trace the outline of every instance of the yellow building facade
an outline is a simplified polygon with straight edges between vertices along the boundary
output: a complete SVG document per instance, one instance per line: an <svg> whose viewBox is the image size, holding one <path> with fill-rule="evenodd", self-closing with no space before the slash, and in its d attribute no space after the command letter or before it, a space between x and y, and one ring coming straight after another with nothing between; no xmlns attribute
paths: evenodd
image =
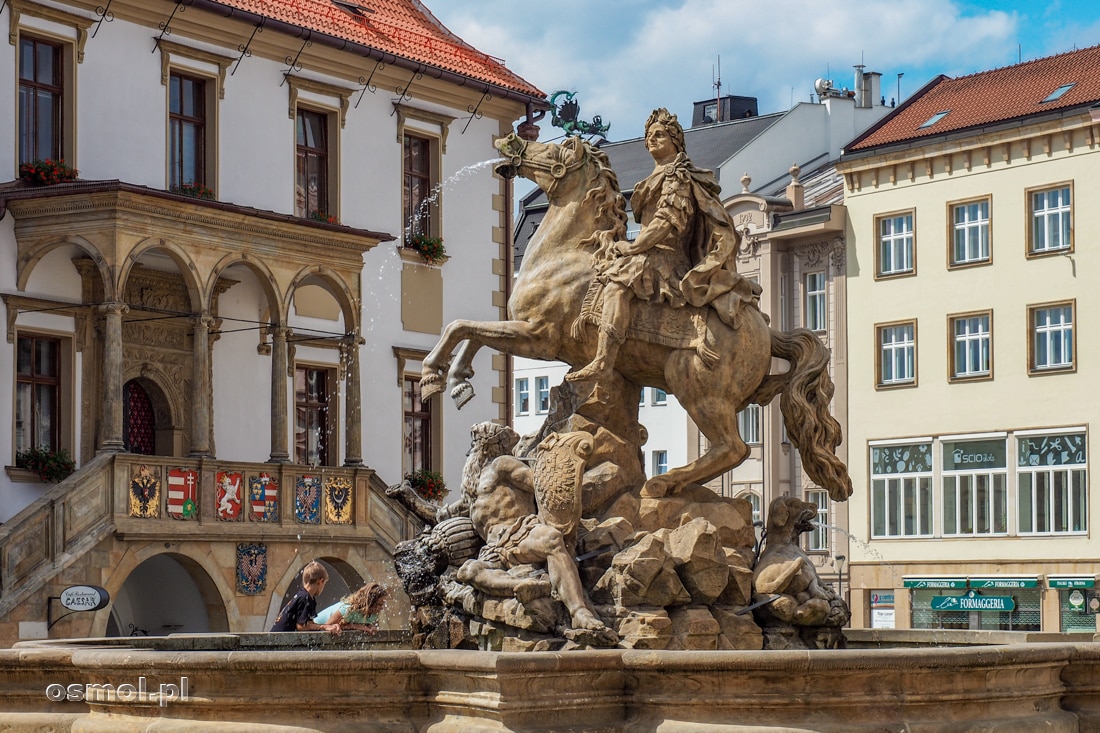
<svg viewBox="0 0 1100 733"><path fill-rule="evenodd" d="M1100 65L1100 52L1093 48L956 79L936 78L881 123L848 145L839 167L846 182L849 385L847 439L855 492L850 500L852 626L857 627L1006 629L1049 632L1094 631L1097 617L1089 609L1097 572L1096 534L1100 515L1091 494L1091 425L1098 412L1090 390L1100 373L1100 293L1094 283L1100 260L1092 239L1100 229L1098 165L1100 161L1099 86L1087 79Z"/></svg>

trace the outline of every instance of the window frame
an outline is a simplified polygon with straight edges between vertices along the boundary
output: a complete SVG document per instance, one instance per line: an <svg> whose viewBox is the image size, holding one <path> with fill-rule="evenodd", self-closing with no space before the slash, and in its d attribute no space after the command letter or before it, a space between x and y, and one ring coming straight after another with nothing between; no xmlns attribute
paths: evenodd
<svg viewBox="0 0 1100 733"><path fill-rule="evenodd" d="M761 445L763 441L762 430L762 407L755 403L751 403L743 409L737 412L736 416L739 434L747 446Z"/></svg>
<svg viewBox="0 0 1100 733"><path fill-rule="evenodd" d="M927 538L935 537L937 525L936 520L935 453L936 441L930 438L915 438L904 442L874 443L869 444L867 453L870 490L869 503L870 536L873 540ZM874 472L874 451L895 448L918 448L926 444L930 463L926 471L890 471L879 474ZM905 481L913 481L914 506L916 512L911 520L917 531L905 532ZM876 533L876 511L878 500L877 481L882 481L883 507L885 513L882 518L884 533ZM922 490L921 481L926 483L925 491L928 501L927 518L928 531L924 532L919 529L926 514L920 511ZM893 514L900 531L890 534L890 519ZM891 507L890 496L900 497L898 506ZM891 490L890 481L899 483L898 489Z"/></svg>
<svg viewBox="0 0 1100 733"><path fill-rule="evenodd" d="M989 265L993 263L992 237L993 213L993 207L992 194L988 195L948 202L947 207L947 233L946 237L947 249L947 266L949 270L958 270ZM955 217L956 211L977 204L986 204L986 217L984 221L986 250L984 258L969 260L956 260L956 239L960 231L960 226L966 228L978 225L979 231L983 223L980 219L976 222L966 222L962 225L956 222Z"/></svg>
<svg viewBox="0 0 1100 733"><path fill-rule="evenodd" d="M515 386L515 412L516 416L528 416L531 412L530 386L529 377L516 377L514 382Z"/></svg>
<svg viewBox="0 0 1100 733"><path fill-rule="evenodd" d="M190 182L214 190L211 162L217 158L212 154L210 137L211 129L211 109L217 106L211 104L214 96L209 77L194 73L189 69L174 68L169 73L168 96L168 143L166 188L170 191L174 191L189 182L183 179L182 168L184 164L182 150L178 166L174 164L174 155L178 145L182 148L183 142L174 131L174 123L179 122L182 130L184 124L200 125L199 144L201 149L196 156L196 166L200 174ZM174 89L178 79L181 89L181 102L183 81L198 82L202 84L201 98L203 105L200 116L190 116L172 111ZM180 179L174 183L175 168L179 168Z"/></svg>
<svg viewBox="0 0 1100 733"><path fill-rule="evenodd" d="M803 319L804 327L817 333L823 333L828 330L827 293L828 279L827 274L823 269L811 272L805 272L803 279L804 290L803 309ZM820 290L811 290L810 278L820 278ZM810 316L811 310L810 306L811 302L815 302L816 306L813 310L814 316L812 323Z"/></svg>
<svg viewBox="0 0 1100 733"><path fill-rule="evenodd" d="M948 383L956 383L982 381L988 381L994 379L994 321L992 309L963 313L951 314L947 316L948 362ZM956 349L959 339L955 332L956 323L962 320L985 317L988 321L988 328L986 334L988 359L986 371L977 371L973 373L959 373Z"/></svg>
<svg viewBox="0 0 1100 733"><path fill-rule="evenodd" d="M299 104L295 112L294 133L295 148L294 205L295 215L301 218L311 218L316 210L328 217L338 217L336 202L340 199L334 187L333 164L335 156L333 133L334 126L332 113L321 108ZM311 157L324 161L324 173L318 177L324 182L323 197L319 195L317 209L310 210L308 196L304 194L300 205L298 191L303 173L301 161L304 154L306 159L305 176L308 185L308 163ZM299 125L305 121L307 115L320 118L326 138L324 148L300 144L299 139Z"/></svg>
<svg viewBox="0 0 1100 733"><path fill-rule="evenodd" d="M917 272L917 220L915 208L879 214L873 217L875 252L875 280L884 280L915 276ZM911 228L908 233L911 240L909 251L910 267L906 269L893 269L888 272L883 271L883 259L882 254L884 236L881 231L882 222L891 219L902 219L906 217L911 217ZM891 234L891 238L896 238L897 234Z"/></svg>
<svg viewBox="0 0 1100 733"><path fill-rule="evenodd" d="M939 486L941 534L944 538L1010 537L1012 504L1010 494L1012 484L1009 463L1013 454L1009 451L1007 434L995 434L987 436L966 436L959 438L951 436L942 436L935 441L937 450L941 452L941 463L939 469ZM947 467L947 444L956 445L999 442L1003 445L1004 466ZM982 503L979 498L978 481L982 476L988 480L986 499L984 503L987 513L988 530L979 530ZM963 531L964 503L962 482L965 478L971 480L970 497L964 501L970 517L970 531ZM953 511L951 524L948 519L948 480L953 481ZM996 530L996 515L1000 511L1002 515L1004 530ZM997 477L1001 478L1001 490L998 504L997 487Z"/></svg>
<svg viewBox="0 0 1100 733"><path fill-rule="evenodd" d="M300 465L313 465L308 462L309 448L308 441L304 445L306 462L301 461L297 436L297 429L302 415L316 412L321 416L323 441L317 466L336 466L340 456L339 387L339 374L337 368L332 365L295 362L294 367L294 426L295 430L294 451L295 462ZM306 373L307 385L309 372L324 374L324 401L299 400L298 381L298 373ZM307 421L306 432L310 428Z"/></svg>
<svg viewBox="0 0 1100 733"><path fill-rule="evenodd" d="M416 128L407 128L403 130L401 158L402 181L401 192L402 230L405 237L421 234L431 237L441 237L442 191L436 192L434 201L428 204L426 214L427 228L412 228L412 218L423 201L430 199L441 180L440 173L442 162L440 154L440 141L429 133ZM417 141L424 144L426 154L422 157L427 163L428 169L426 173L410 170L408 166L410 141ZM411 205L408 196L410 176L415 177L425 186L426 192L415 206Z"/></svg>
<svg viewBox="0 0 1100 733"><path fill-rule="evenodd" d="M654 450L651 455L652 459L652 476L662 475L668 472L668 450Z"/></svg>
<svg viewBox="0 0 1100 733"><path fill-rule="evenodd" d="M651 406L666 406L668 402L668 396L666 391L659 388L653 387L651 393Z"/></svg>
<svg viewBox="0 0 1100 733"><path fill-rule="evenodd" d="M438 400L423 400L420 396L420 374L404 373L401 380L402 428L402 475L421 469L431 471L437 468L439 457L438 444L440 437L437 433L438 429L437 408ZM419 453L422 457L421 463L417 462L416 451L410 452L409 439L416 428L409 429L412 423L419 425L422 443ZM406 407L406 398L413 396L413 403L411 407ZM416 410L417 402L422 409Z"/></svg>
<svg viewBox="0 0 1100 733"><path fill-rule="evenodd" d="M830 547L829 527L824 526L829 524L829 511L830 503L827 491L820 489L804 489L804 500L817 506L816 526L812 531L805 534L805 541L804 548L806 552L815 553L829 553Z"/></svg>
<svg viewBox="0 0 1100 733"><path fill-rule="evenodd" d="M47 447L53 450L70 447L65 439L67 431L65 427L66 409L66 377L67 339L65 335L36 331L20 331L15 334L14 344L13 379L15 388L12 409L12 435L13 455L32 448L39 447L35 422L35 416L41 412L36 408L35 385L47 385L54 388L53 407L51 411L50 443ZM31 424L28 429L30 440L21 447L19 441L19 432L17 422L20 384L30 385L31 393ZM36 344L40 341L48 341L56 346L55 363L56 376L40 375L34 373L33 361L37 355ZM32 372L28 375L20 375L19 370L19 354L20 342L30 340L31 344Z"/></svg>
<svg viewBox="0 0 1100 733"><path fill-rule="evenodd" d="M535 379L535 400L534 405L535 414L548 414L550 405L550 391L549 376L537 376Z"/></svg>
<svg viewBox="0 0 1100 733"><path fill-rule="evenodd" d="M77 168L76 153L76 70L77 58L82 54L79 41L36 28L19 27L17 36L12 35L16 47L14 77L16 105L13 111L15 153L14 157L15 173L12 177L18 177L18 168L22 163L36 160L24 161L22 147L23 129L21 124L19 96L23 83L20 72L24 39L58 48L58 71L60 75L59 98L60 108L56 113L58 129L55 134L54 148L60 153L53 158L63 160L73 168Z"/></svg>
<svg viewBox="0 0 1100 733"><path fill-rule="evenodd" d="M1027 370L1028 376L1040 376L1046 374L1069 374L1077 371L1077 301L1074 297L1068 300L1060 300L1047 303L1039 303L1027 306ZM1068 363L1064 363L1051 366L1040 366L1037 360L1037 342L1039 334L1035 322L1035 316L1041 311L1052 310L1056 308L1069 308L1070 312L1069 333L1069 348L1072 355ZM1058 330L1065 331L1064 327Z"/></svg>
<svg viewBox="0 0 1100 733"><path fill-rule="evenodd" d="M1015 513L1017 522L1016 534L1021 537L1088 536L1089 505L1088 432L1080 429L1051 429L1017 432L1014 437L1015 449L1016 500ZM1034 477L1041 473L1048 475L1051 479L1048 485L1049 495L1044 505L1048 512L1048 526L1053 527L1056 520L1056 503L1053 477L1056 472L1063 472L1070 476L1067 506L1072 508L1072 472L1081 473L1083 508L1079 515L1085 521L1082 528L1061 530L1053 529L1039 530L1035 528L1036 520L1034 495L1029 503L1030 529L1025 530L1023 516L1025 508L1023 475ZM1038 462L1032 465L1030 461L1023 465L1024 459L1022 440L1048 436L1065 437L1082 435L1085 453L1081 463L1051 465Z"/></svg>
<svg viewBox="0 0 1100 733"><path fill-rule="evenodd" d="M886 390L916 387L918 383L919 366L917 345L918 341L918 329L917 318L904 320L875 324L875 345L876 361L875 384L876 390ZM895 329L909 325L912 329L912 340L911 344L912 354L912 375L910 379L886 382L884 376L885 353L882 340L885 329Z"/></svg>
<svg viewBox="0 0 1100 733"><path fill-rule="evenodd" d="M1075 198L1074 181L1070 180L1025 189L1024 195L1026 258L1031 259L1068 254L1072 254L1075 250L1074 221ZM1041 193L1049 193L1058 190L1068 190L1068 196L1069 202L1067 206L1069 222L1068 227L1068 244L1062 247L1054 248L1047 247L1042 250L1035 250L1035 231L1034 227L1035 219L1034 196Z"/></svg>

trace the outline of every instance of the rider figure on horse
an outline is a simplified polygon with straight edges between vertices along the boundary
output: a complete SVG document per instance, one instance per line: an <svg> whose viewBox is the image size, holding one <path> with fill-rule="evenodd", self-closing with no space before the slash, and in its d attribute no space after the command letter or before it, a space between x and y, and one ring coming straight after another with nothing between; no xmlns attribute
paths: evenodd
<svg viewBox="0 0 1100 733"><path fill-rule="evenodd" d="M653 111L646 123L645 144L655 161L655 170L635 187L631 202L636 221L643 225L635 241L616 241L597 257L597 280L603 287L603 301L599 324L599 339L595 357L588 365L566 376L567 381L602 380L614 369L618 350L627 337L634 298L654 303L665 302L674 307L711 305L725 322L736 329L740 309L745 306L758 307L761 288L735 272L735 254L740 238L719 199L720 187L712 172L696 168L685 154L684 132L675 115L663 108ZM582 313L579 320L582 325L589 315Z"/></svg>

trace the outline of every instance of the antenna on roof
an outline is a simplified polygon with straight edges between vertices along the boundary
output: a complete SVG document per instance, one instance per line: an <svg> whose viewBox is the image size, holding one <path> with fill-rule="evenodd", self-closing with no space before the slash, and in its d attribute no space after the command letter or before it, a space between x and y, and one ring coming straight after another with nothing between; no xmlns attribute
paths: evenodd
<svg viewBox="0 0 1100 733"><path fill-rule="evenodd" d="M720 53L717 58L717 77L714 76L714 67L712 67L712 86L716 88L716 122L722 122L721 90L722 82L721 82L720 59Z"/></svg>

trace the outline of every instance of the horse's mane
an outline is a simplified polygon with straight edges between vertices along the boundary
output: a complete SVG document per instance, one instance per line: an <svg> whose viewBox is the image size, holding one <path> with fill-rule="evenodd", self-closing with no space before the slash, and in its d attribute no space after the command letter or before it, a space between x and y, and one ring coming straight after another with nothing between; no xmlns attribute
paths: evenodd
<svg viewBox="0 0 1100 733"><path fill-rule="evenodd" d="M582 205L593 206L596 220L600 227L590 236L580 241L577 245L583 247L596 245L600 253L616 241L626 240L627 222L626 205L615 173L612 169L607 154L587 142L583 142L584 152L595 162L597 171L594 185L586 193Z"/></svg>

